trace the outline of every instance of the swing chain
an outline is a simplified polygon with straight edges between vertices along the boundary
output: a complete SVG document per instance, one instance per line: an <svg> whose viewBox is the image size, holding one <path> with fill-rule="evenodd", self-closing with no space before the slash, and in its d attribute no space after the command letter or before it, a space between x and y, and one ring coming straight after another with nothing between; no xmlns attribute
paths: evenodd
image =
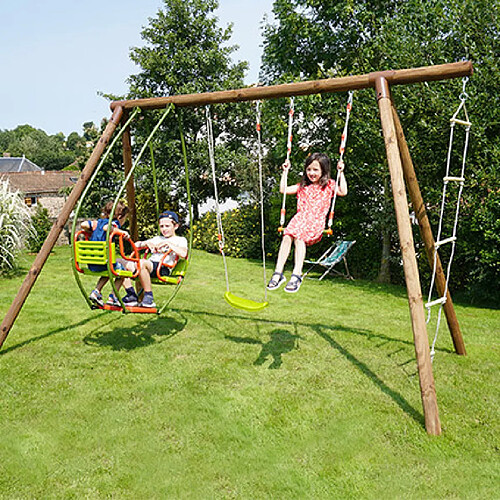
<svg viewBox="0 0 500 500"><path fill-rule="evenodd" d="M214 187L214 198L216 213L217 231L219 251L224 254L225 239L223 229L217 184L215 164L214 139L213 134L212 118L211 118L209 106L206 106L207 139L209 151L209 159L211 168Z"/></svg>
<svg viewBox="0 0 500 500"><path fill-rule="evenodd" d="M289 165L290 164L290 160L292 145L293 135L292 131L293 127L294 107L294 99L293 95L290 99L290 106L288 116L288 122L287 145L286 164ZM283 194L282 203L280 214L280 225L278 229L278 232L282 233L283 231L286 218L286 189ZM288 173L288 169L284 169L282 175L284 180L285 186L287 181Z"/></svg>
<svg viewBox="0 0 500 500"><path fill-rule="evenodd" d="M264 294L264 301L267 302L267 291L266 262L265 239L264 197L262 157L261 119L261 101L256 101L256 119L257 143L258 165L258 173L260 201L260 217L261 239L261 244L263 268Z"/></svg>

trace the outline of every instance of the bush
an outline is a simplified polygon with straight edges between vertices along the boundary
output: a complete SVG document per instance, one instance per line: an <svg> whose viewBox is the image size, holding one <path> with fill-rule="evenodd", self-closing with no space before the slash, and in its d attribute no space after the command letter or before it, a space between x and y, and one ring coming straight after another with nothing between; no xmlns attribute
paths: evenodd
<svg viewBox="0 0 500 500"><path fill-rule="evenodd" d="M221 213L223 230L225 239L224 251L226 255L239 258L249 258L262 259L261 241L260 210L259 205L248 205ZM199 249L214 253L219 252L217 222L215 212L211 211L206 213L202 218L193 225L193 247Z"/></svg>
<svg viewBox="0 0 500 500"><path fill-rule="evenodd" d="M27 242L27 247L30 252L38 253L40 250L52 226L48 213L48 210L39 204L37 206L35 214L32 215L31 220L33 231L28 235Z"/></svg>
<svg viewBox="0 0 500 500"><path fill-rule="evenodd" d="M10 189L8 181L0 181L0 273L15 267L16 262L19 251L22 249L25 239L32 231L30 212L19 192Z"/></svg>

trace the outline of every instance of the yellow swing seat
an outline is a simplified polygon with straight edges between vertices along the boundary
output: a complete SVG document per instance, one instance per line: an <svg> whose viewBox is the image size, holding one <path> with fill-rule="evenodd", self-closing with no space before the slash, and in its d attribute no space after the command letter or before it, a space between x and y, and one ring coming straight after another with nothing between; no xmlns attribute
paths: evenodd
<svg viewBox="0 0 500 500"><path fill-rule="evenodd" d="M227 303L233 307L251 312L259 311L263 309L269 305L268 301L264 302L257 302L252 300L239 297L235 295L230 292L225 292L224 297Z"/></svg>

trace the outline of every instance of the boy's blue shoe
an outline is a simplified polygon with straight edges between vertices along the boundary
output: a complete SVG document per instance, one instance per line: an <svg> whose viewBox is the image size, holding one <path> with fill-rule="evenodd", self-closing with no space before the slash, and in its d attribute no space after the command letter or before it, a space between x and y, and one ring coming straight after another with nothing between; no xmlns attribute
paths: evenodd
<svg viewBox="0 0 500 500"><path fill-rule="evenodd" d="M102 296L102 294L96 289L95 289L90 293L89 297L90 301L96 305L100 307L104 307L104 302Z"/></svg>
<svg viewBox="0 0 500 500"><path fill-rule="evenodd" d="M150 308L156 308L156 304L155 303L152 295L145 294L143 300L141 304L141 307Z"/></svg>
<svg viewBox="0 0 500 500"><path fill-rule="evenodd" d="M122 299L125 305L128 306L137 306L138 304L138 298L136 294L132 294L128 293Z"/></svg>
<svg viewBox="0 0 500 500"><path fill-rule="evenodd" d="M119 307L121 307L121 305L119 301L115 295L114 294L110 294L106 303L108 305Z"/></svg>

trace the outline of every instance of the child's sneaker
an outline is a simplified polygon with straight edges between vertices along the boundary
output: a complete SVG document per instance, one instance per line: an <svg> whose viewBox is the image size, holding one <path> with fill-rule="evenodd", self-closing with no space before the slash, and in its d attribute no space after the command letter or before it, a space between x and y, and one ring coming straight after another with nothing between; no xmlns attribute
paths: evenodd
<svg viewBox="0 0 500 500"><path fill-rule="evenodd" d="M114 294L110 294L106 303L108 305L119 307L121 307L121 305L118 299Z"/></svg>
<svg viewBox="0 0 500 500"><path fill-rule="evenodd" d="M267 286L268 291L269 290L274 290L279 288L286 280L286 279L283 273L275 272L274 272Z"/></svg>
<svg viewBox="0 0 500 500"><path fill-rule="evenodd" d="M146 294L145 293L143 300L141 304L141 307L150 308L156 308L156 304L155 303L152 295Z"/></svg>
<svg viewBox="0 0 500 500"><path fill-rule="evenodd" d="M102 296L102 294L96 289L95 289L90 293L89 297L90 301L96 305L100 307L104 307L104 302Z"/></svg>
<svg viewBox="0 0 500 500"><path fill-rule="evenodd" d="M284 291L288 293L297 293L302 283L302 278L298 275L293 273L289 281L286 286L285 285Z"/></svg>
<svg viewBox="0 0 500 500"><path fill-rule="evenodd" d="M131 306L131 307L139 305L138 304L138 298L136 294L131 294L127 292L127 293L123 298L123 303L127 306Z"/></svg>

